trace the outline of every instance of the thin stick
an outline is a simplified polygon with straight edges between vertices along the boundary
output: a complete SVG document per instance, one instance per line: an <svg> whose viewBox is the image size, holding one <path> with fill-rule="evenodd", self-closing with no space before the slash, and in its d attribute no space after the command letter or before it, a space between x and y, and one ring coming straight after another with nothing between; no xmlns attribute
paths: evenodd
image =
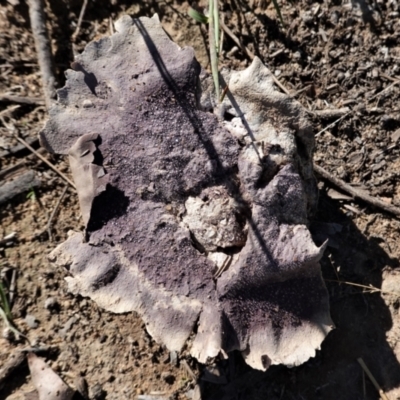
<svg viewBox="0 0 400 400"><path fill-rule="evenodd" d="M217 271L214 276L215 280L216 279L221 276L221 275L227 268L231 262L232 260L232 256L230 255L228 256L227 256L220 268Z"/></svg>
<svg viewBox="0 0 400 400"><path fill-rule="evenodd" d="M363 192L356 189L342 180L334 176L323 168L314 163L314 171L323 178L327 180L336 186L340 189L356 198L357 198L375 207L379 208L400 218L400 208L387 203L381 200L371 196Z"/></svg>
<svg viewBox="0 0 400 400"><path fill-rule="evenodd" d="M381 388L369 369L366 365L362 358L361 357L357 359L358 363L360 364L362 368L368 376L371 381L379 393L381 399L384 400L389 400L385 393L384 392Z"/></svg>
<svg viewBox="0 0 400 400"><path fill-rule="evenodd" d="M14 111L20 108L22 106L18 105L13 105L15 106L11 106L5 109L0 112L0 116L3 116L13 112Z"/></svg>
<svg viewBox="0 0 400 400"><path fill-rule="evenodd" d="M352 113L352 110L345 114L327 126L316 134L315 137L317 137L327 130L334 126L335 125L347 116Z"/></svg>
<svg viewBox="0 0 400 400"><path fill-rule="evenodd" d="M227 27L222 19L221 18L220 25L221 27L226 34L235 42L245 55L246 55L252 60L254 59L255 55L246 47L243 44L235 34L231 31L229 27Z"/></svg>
<svg viewBox="0 0 400 400"><path fill-rule="evenodd" d="M20 142L41 160L45 163L55 172L70 185L76 190L76 187L72 181L60 171L51 163L39 153L34 149L23 139L19 137L15 134L13 134L18 141Z"/></svg>
<svg viewBox="0 0 400 400"><path fill-rule="evenodd" d="M347 106L343 108L335 109L330 109L320 110L310 111L311 114L313 114L318 117L323 118L335 118L342 117L347 114L350 110Z"/></svg>
<svg viewBox="0 0 400 400"><path fill-rule="evenodd" d="M46 106L48 110L55 95L55 83L56 81L54 73L53 57L52 56L51 47L46 26L46 17L44 11L44 7L43 0L28 0L30 21L35 42L36 51L38 56L38 61L40 69L45 98Z"/></svg>
<svg viewBox="0 0 400 400"><path fill-rule="evenodd" d="M51 226L52 222L53 219L64 197L67 191L69 186L67 185L66 185L61 195L56 204L56 205L51 214L47 224L47 231L49 236L49 240L52 242Z"/></svg>
<svg viewBox="0 0 400 400"><path fill-rule="evenodd" d="M379 292L383 294L388 294L400 297L400 292L398 293L394 292L384 291L378 288L371 286L364 285L346 281L338 280L324 279L325 281L330 282L334 282L362 288L367 289L371 291L371 293Z"/></svg>
<svg viewBox="0 0 400 400"><path fill-rule="evenodd" d="M75 42L79 34L82 22L86 9L88 2L88 0L84 0L82 5L80 13L78 19L77 25L75 31L72 36L72 42Z"/></svg>
<svg viewBox="0 0 400 400"><path fill-rule="evenodd" d="M22 104L33 105L43 105L45 104L45 100L41 98L29 97L17 96L4 94L0 94L0 102L5 102Z"/></svg>
<svg viewBox="0 0 400 400"><path fill-rule="evenodd" d="M193 380L197 380L196 375L189 365L185 359L184 358L181 362L181 366L182 364L186 370Z"/></svg>
<svg viewBox="0 0 400 400"><path fill-rule="evenodd" d="M280 82L271 71L272 80L273 79L275 84L286 94L289 96L293 97L293 96L290 91L286 89L284 85L280 83Z"/></svg>

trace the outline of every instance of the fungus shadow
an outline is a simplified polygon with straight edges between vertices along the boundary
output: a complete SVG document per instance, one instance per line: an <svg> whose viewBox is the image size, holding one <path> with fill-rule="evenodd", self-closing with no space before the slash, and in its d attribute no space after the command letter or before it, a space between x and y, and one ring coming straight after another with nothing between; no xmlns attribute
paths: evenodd
<svg viewBox="0 0 400 400"><path fill-rule="evenodd" d="M92 205L90 216L87 226L87 234L99 230L111 220L125 215L130 203L129 198L119 189L108 184L105 191L102 192L94 198Z"/></svg>
<svg viewBox="0 0 400 400"><path fill-rule="evenodd" d="M394 268L400 267L398 260L390 257L373 239L367 239L350 218L343 214L338 203L321 193L319 207L310 230L317 232L312 225L336 223L342 226L342 232L332 237L323 238L320 234L316 235L318 242L329 238L335 242L335 247L328 247L321 261L322 274L326 282L330 297L331 315L336 327L326 338L316 356L301 366L290 369L283 366L272 366L265 372L252 370L236 352L230 353L230 359L218 362L228 371L232 371L229 363L234 363L233 374L228 372L228 384L224 386L199 381L203 399L207 400L243 398L247 400L270 399L294 400L292 399L323 400L352 400L356 399L379 400L380 396L367 377L363 377L363 372L357 361L359 357L363 359L384 391L388 391L400 387L400 363L386 339L386 332L391 329L393 323L390 312L380 293L363 293L362 289L342 283L336 282L337 276L332 266L340 267L339 275L340 281L347 281L380 288L382 284L382 271L387 266ZM366 394L363 398L363 379L365 379Z"/></svg>

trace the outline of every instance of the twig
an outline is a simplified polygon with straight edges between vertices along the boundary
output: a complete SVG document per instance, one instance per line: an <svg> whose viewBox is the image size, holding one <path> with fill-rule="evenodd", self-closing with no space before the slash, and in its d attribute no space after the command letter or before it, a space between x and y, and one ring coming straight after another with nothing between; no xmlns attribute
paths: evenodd
<svg viewBox="0 0 400 400"><path fill-rule="evenodd" d="M334 118L343 117L343 116L348 114L350 110L347 106L343 108L335 109L330 109L320 110L310 111L310 113L318 117L323 118Z"/></svg>
<svg viewBox="0 0 400 400"><path fill-rule="evenodd" d="M189 365L185 359L184 359L182 360L181 361L181 365L183 365L186 370L193 380L196 381L197 379L196 375Z"/></svg>
<svg viewBox="0 0 400 400"><path fill-rule="evenodd" d="M298 90L293 93L292 92L292 97L296 97L305 91L310 90L308 89L312 88L312 85L308 85ZM308 111L307 109L306 111ZM311 112L310 110L309 112Z"/></svg>
<svg viewBox="0 0 400 400"><path fill-rule="evenodd" d="M61 195L56 204L54 209L51 214L47 224L47 231L49 236L49 240L52 242L51 226L52 222L53 219L64 197L67 191L69 186L67 185L66 185Z"/></svg>
<svg viewBox="0 0 400 400"><path fill-rule="evenodd" d="M3 387L5 382L7 378L11 376L11 374L23 364L25 360L25 354L19 351L15 351L14 354L11 355L9 359L4 366L0 371L0 389Z"/></svg>
<svg viewBox="0 0 400 400"><path fill-rule="evenodd" d="M13 133L16 139L26 146L29 150L45 163L55 172L70 185L76 190L76 187L72 181L60 171L51 163L39 153L35 150L23 139L19 137L15 134Z"/></svg>
<svg viewBox="0 0 400 400"><path fill-rule="evenodd" d="M275 84L285 93L289 96L293 97L293 96L290 91L286 89L284 85L280 83L280 82L271 71L272 80L273 79Z"/></svg>
<svg viewBox="0 0 400 400"><path fill-rule="evenodd" d="M18 144L10 148L0 152L0 158L12 155L17 156L21 151L26 150L26 147L20 143L18 143ZM39 143L39 139L36 137L28 137L27 140L28 144L32 145L30 146L35 146ZM38 150L39 152L45 149L39 148ZM2 120L1 116L0 115L0 120ZM2 170L1 175L3 172Z"/></svg>
<svg viewBox="0 0 400 400"><path fill-rule="evenodd" d="M35 45L38 57L38 61L41 73L42 81L44 92L46 106L48 110L55 95L55 86L56 78L55 80L53 61L50 42L48 36L46 25L46 18L44 10L43 0L28 0L30 21L35 42Z"/></svg>
<svg viewBox="0 0 400 400"><path fill-rule="evenodd" d="M245 46L242 43L237 37L225 24L221 18L220 24L225 33L241 48L242 52L246 55L252 60L256 57L255 56L253 52L252 52ZM280 82L273 74L271 71L272 80L273 79L275 84L285 93L290 96L292 96L292 95Z"/></svg>
<svg viewBox="0 0 400 400"><path fill-rule="evenodd" d="M248 56L251 60L253 60L255 56L253 52L252 52L245 46L243 44L235 34L231 31L229 27L227 27L222 19L221 18L220 25L221 27L226 34L237 44L244 54Z"/></svg>
<svg viewBox="0 0 400 400"><path fill-rule="evenodd" d="M333 282L337 283L344 284L370 290L371 292L372 293L379 292L383 294L387 294L392 295L399 297L400 297L400 292L395 292L385 291L380 289L373 286L369 286L341 280L323 279L328 282Z"/></svg>
<svg viewBox="0 0 400 400"><path fill-rule="evenodd" d="M227 256L223 263L217 271L214 276L214 279L216 279L221 276L222 273L227 269L230 264L232 260L232 256L230 255L228 256Z"/></svg>
<svg viewBox="0 0 400 400"><path fill-rule="evenodd" d="M77 25L75 31L72 36L72 41L74 44L79 34L82 22L86 9L88 2L88 0L83 0L83 2L80 13L78 19Z"/></svg>
<svg viewBox="0 0 400 400"><path fill-rule="evenodd" d="M327 126L316 134L315 137L317 137L327 130L334 126L335 125L347 116L352 113L353 110L350 110L350 111L339 118Z"/></svg>
<svg viewBox="0 0 400 400"><path fill-rule="evenodd" d="M379 393L381 399L384 400L389 400L385 393L384 392L381 388L369 369L366 365L362 358L361 357L357 359L358 362L361 366L364 371L368 376L371 381Z"/></svg>
<svg viewBox="0 0 400 400"><path fill-rule="evenodd" d="M21 107L20 105L13 105L15 106L11 106L5 109L0 112L0 116L3 116L9 114L13 112Z"/></svg>
<svg viewBox="0 0 400 400"><path fill-rule="evenodd" d="M399 83L400 82L400 78L392 77L383 73L380 73L380 76L384 78L393 82Z"/></svg>
<svg viewBox="0 0 400 400"><path fill-rule="evenodd" d="M400 217L400 208L387 203L377 198L371 196L363 192L356 189L350 185L346 183L340 179L334 176L323 168L314 163L314 171L322 177L332 183L339 188L354 197L366 202L367 203L399 217Z"/></svg>
<svg viewBox="0 0 400 400"><path fill-rule="evenodd" d="M4 94L0 94L0 102L5 102L22 104L33 105L44 105L45 103L44 99L40 98L30 97L17 96Z"/></svg>

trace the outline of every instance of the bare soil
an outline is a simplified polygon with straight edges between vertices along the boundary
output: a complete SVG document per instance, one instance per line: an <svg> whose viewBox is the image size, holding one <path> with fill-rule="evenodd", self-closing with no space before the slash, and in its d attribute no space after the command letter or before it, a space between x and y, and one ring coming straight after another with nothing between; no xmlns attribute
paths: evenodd
<svg viewBox="0 0 400 400"><path fill-rule="evenodd" d="M238 353L218 363L220 376L216 383L210 383L209 374L216 366L203 367L184 353L176 357L149 338L140 319L136 314L114 315L100 309L91 301L67 293L64 278L69 271L57 269L46 259L49 252L67 237L68 230L82 228L76 193L68 189L52 221L50 239L47 225L66 184L42 162L25 150L13 155L7 149L17 145L13 132L28 140L36 137L46 118L44 106L22 105L15 110L12 103L2 101L0 105L0 171L23 161L41 177L41 185L29 199L26 192L0 207L0 240L12 232L17 232L17 239L0 249L0 269L6 286L11 280L12 271L17 270L16 287L12 311L15 324L33 345L38 345L54 370L74 389L83 379L88 383L90 399L134 399L144 394L167 398L196 399L194 389L197 383L204 399L379 399L379 394L356 360L362 358L390 400L400 399L400 331L399 296L392 292L400 293L399 242L400 220L367 204L339 196L327 182L320 181L320 202L310 225L317 245L329 238L329 246L322 261L322 272L330 294L331 312L336 329L328 335L316 357L303 365L292 369L276 365L264 373L247 368ZM280 23L273 5L265 1L228 0L221 3L225 23L245 45L265 63L280 81L310 113L316 132L315 162L344 181L389 203L400 206L399 154L400 122L399 96L400 72L400 7L397 2L335 0L331 2L301 0L295 3L279 0L285 27ZM151 16L157 12L166 31L181 46L193 46L199 61L205 68L209 67L206 31L187 16L188 2L175 0L133 2L122 0L89 0L80 33L74 46L71 41L82 5L78 0L48 0L46 8L59 88L64 84L63 71L69 67L74 51L81 51L88 42L109 34L112 22L125 13L135 16ZM0 2L0 93L42 98L40 76L25 1ZM16 369L0 390L0 399L24 399L33 388L26 364ZM223 66L242 70L251 62L226 34L221 61ZM12 355L28 346L27 342L1 336L0 341L0 369ZM69 175L66 159L45 154L61 171ZM340 121L320 133L340 116L334 111L344 107L352 111ZM320 110L333 110L330 116L321 116Z"/></svg>

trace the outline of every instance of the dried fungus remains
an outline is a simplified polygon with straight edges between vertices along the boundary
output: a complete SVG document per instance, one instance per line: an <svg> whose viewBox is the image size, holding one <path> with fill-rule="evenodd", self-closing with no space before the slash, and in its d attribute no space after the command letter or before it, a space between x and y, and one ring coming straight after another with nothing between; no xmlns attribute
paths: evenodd
<svg viewBox="0 0 400 400"><path fill-rule="evenodd" d="M306 225L308 214L316 205L316 187L312 172L313 133L302 109L292 98L275 91L269 70L256 58L247 70L225 74L230 90L218 117L209 111L212 93L205 91L209 77L202 72L191 48L181 48L172 42L162 29L157 16L135 20L125 16L116 23L116 34L89 44L67 72L67 85L58 92L58 102L51 108L49 120L40 135L42 144L51 152L68 154L86 228L85 233L71 233L68 240L56 248L51 255L53 261L68 268L71 276L67 278L70 291L89 297L106 309L117 313L135 311L141 315L150 334L169 349L179 351L189 341L192 355L201 361L236 350L241 351L248 364L261 370L272 364L299 365L312 356L332 327L326 290L321 277L319 262L324 248L315 247Z"/></svg>

